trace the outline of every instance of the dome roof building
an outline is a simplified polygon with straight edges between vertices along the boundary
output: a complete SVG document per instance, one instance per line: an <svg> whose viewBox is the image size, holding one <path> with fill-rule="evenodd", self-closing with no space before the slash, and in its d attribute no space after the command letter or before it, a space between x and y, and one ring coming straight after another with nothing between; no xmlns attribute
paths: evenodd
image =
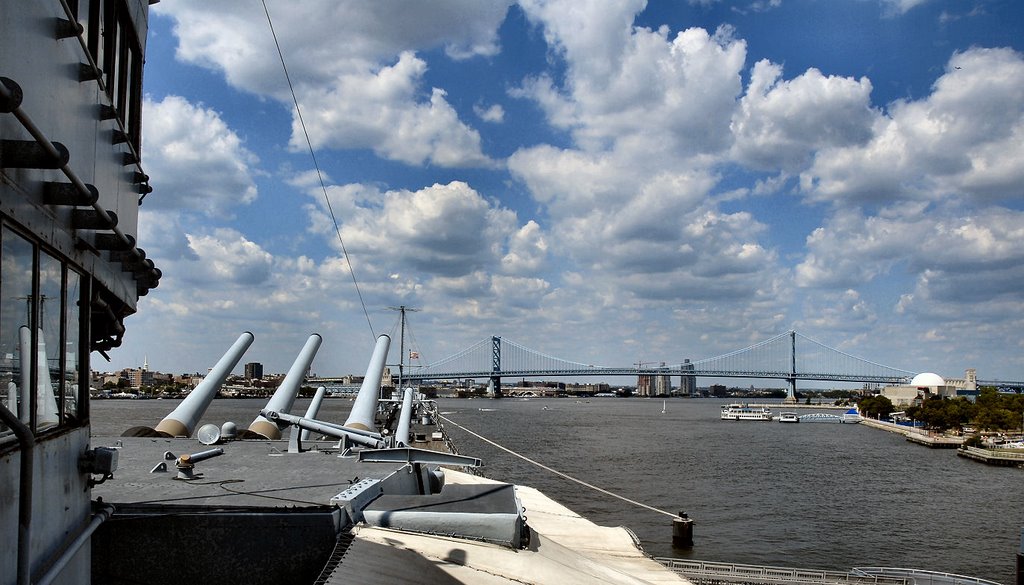
<svg viewBox="0 0 1024 585"><path fill-rule="evenodd" d="M911 381L910 386L922 388L926 387L931 388L941 387L946 385L945 379L936 374L927 372L918 374Z"/></svg>
<svg viewBox="0 0 1024 585"><path fill-rule="evenodd" d="M895 407L903 407L921 404L923 400L935 396L954 398L962 394L973 400L972 396L977 394L974 385L974 370L968 370L964 380L955 380L949 381L934 373L928 372L917 374L908 384L887 386L883 388L882 394L890 399Z"/></svg>

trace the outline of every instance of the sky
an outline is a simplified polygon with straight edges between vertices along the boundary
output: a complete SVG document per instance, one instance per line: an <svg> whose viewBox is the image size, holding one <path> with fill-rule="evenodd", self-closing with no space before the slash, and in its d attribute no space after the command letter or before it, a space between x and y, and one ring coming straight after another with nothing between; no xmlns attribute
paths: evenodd
<svg viewBox="0 0 1024 585"><path fill-rule="evenodd" d="M142 159L154 189L140 208L139 242L163 273L159 286L140 299L122 346L95 369L148 366L163 372L206 372L244 330L257 338L240 363L262 361L267 372L286 372L311 333L324 336L312 370L322 376L364 372L377 334L393 335L389 364L398 361L398 305L412 307L405 341L428 365L494 335L558 358L605 366L707 359L790 331L877 363L956 378L973 366L981 379L1024 380L1024 5L1014 0L478 1L266 1L288 72L286 79L262 3L172 0L152 5L146 59ZM289 78L306 127L296 116Z"/></svg>

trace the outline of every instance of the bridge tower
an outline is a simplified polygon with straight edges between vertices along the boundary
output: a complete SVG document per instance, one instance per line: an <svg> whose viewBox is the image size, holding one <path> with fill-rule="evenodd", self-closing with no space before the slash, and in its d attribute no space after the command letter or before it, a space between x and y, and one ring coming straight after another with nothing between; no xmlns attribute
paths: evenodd
<svg viewBox="0 0 1024 585"><path fill-rule="evenodd" d="M501 383L501 336L492 336L492 362L490 382L493 387L493 398L502 398Z"/></svg>
<svg viewBox="0 0 1024 585"><path fill-rule="evenodd" d="M791 352L790 376L788 377L789 387L787 395L783 402L786 404L794 404L797 402L796 393L796 334L795 330L790 330Z"/></svg>

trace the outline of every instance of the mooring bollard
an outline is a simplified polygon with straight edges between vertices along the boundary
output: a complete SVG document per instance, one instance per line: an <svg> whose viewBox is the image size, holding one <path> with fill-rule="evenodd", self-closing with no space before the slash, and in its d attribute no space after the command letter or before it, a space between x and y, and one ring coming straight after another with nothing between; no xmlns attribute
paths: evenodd
<svg viewBox="0 0 1024 585"><path fill-rule="evenodd" d="M689 518L687 514L681 511L678 518L673 519L673 534L672 543L675 548L693 548L693 520Z"/></svg>

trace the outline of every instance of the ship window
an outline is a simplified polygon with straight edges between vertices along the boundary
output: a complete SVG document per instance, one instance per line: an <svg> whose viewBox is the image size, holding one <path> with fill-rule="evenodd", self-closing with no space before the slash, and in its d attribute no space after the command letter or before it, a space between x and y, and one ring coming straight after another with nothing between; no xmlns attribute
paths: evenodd
<svg viewBox="0 0 1024 585"><path fill-rule="evenodd" d="M120 29L117 25L115 3L108 0L103 6L102 29L103 46L100 58L97 64L103 72L107 96L113 99L114 84L116 72L116 58L118 51L118 44L121 39Z"/></svg>
<svg viewBox="0 0 1024 585"><path fill-rule="evenodd" d="M141 50L136 49L128 52L130 61L129 76L126 82L127 98L127 104L124 115L124 122L126 131L132 144L135 148L136 152L140 152L141 138L141 131L143 62Z"/></svg>
<svg viewBox="0 0 1024 585"><path fill-rule="evenodd" d="M41 431L81 419L83 414L81 332L83 276L69 268L65 262L41 249L31 241L5 225L0 233L0 394L4 408L36 431ZM6 425L0 424L0 443L13 439L11 431Z"/></svg>
<svg viewBox="0 0 1024 585"><path fill-rule="evenodd" d="M100 43L101 35L100 16L101 0L81 0L78 4L76 13L79 22L83 27L85 38L86 47L94 62L99 66L100 60Z"/></svg>
<svg viewBox="0 0 1024 585"><path fill-rule="evenodd" d="M66 274L64 324L64 346L62 370L62 394L63 420L68 421L80 418L79 399L82 374L80 370L81 328L82 278L77 272L67 269Z"/></svg>
<svg viewBox="0 0 1024 585"><path fill-rule="evenodd" d="M141 116L143 63L141 46L129 13L123 1L117 0L80 0L68 4L70 12L76 16L84 31L85 45L94 63L103 74L104 89L135 151L139 153L141 141Z"/></svg>
<svg viewBox="0 0 1024 585"><path fill-rule="evenodd" d="M31 243L5 227L0 234L0 386L5 394L3 405L22 422L29 423L28 403L20 389L30 385L29 377L31 370L22 349L21 337L30 322L34 260L34 250ZM4 439L10 438L11 430L3 424Z"/></svg>
<svg viewBox="0 0 1024 585"><path fill-rule="evenodd" d="M60 359L62 352L61 342L62 304L62 266L60 262L48 254L41 253L39 261L39 289L38 300L35 307L38 312L38 324L35 343L37 357L36 372L36 401L35 420L37 429L57 424L60 419L58 400L61 376Z"/></svg>

